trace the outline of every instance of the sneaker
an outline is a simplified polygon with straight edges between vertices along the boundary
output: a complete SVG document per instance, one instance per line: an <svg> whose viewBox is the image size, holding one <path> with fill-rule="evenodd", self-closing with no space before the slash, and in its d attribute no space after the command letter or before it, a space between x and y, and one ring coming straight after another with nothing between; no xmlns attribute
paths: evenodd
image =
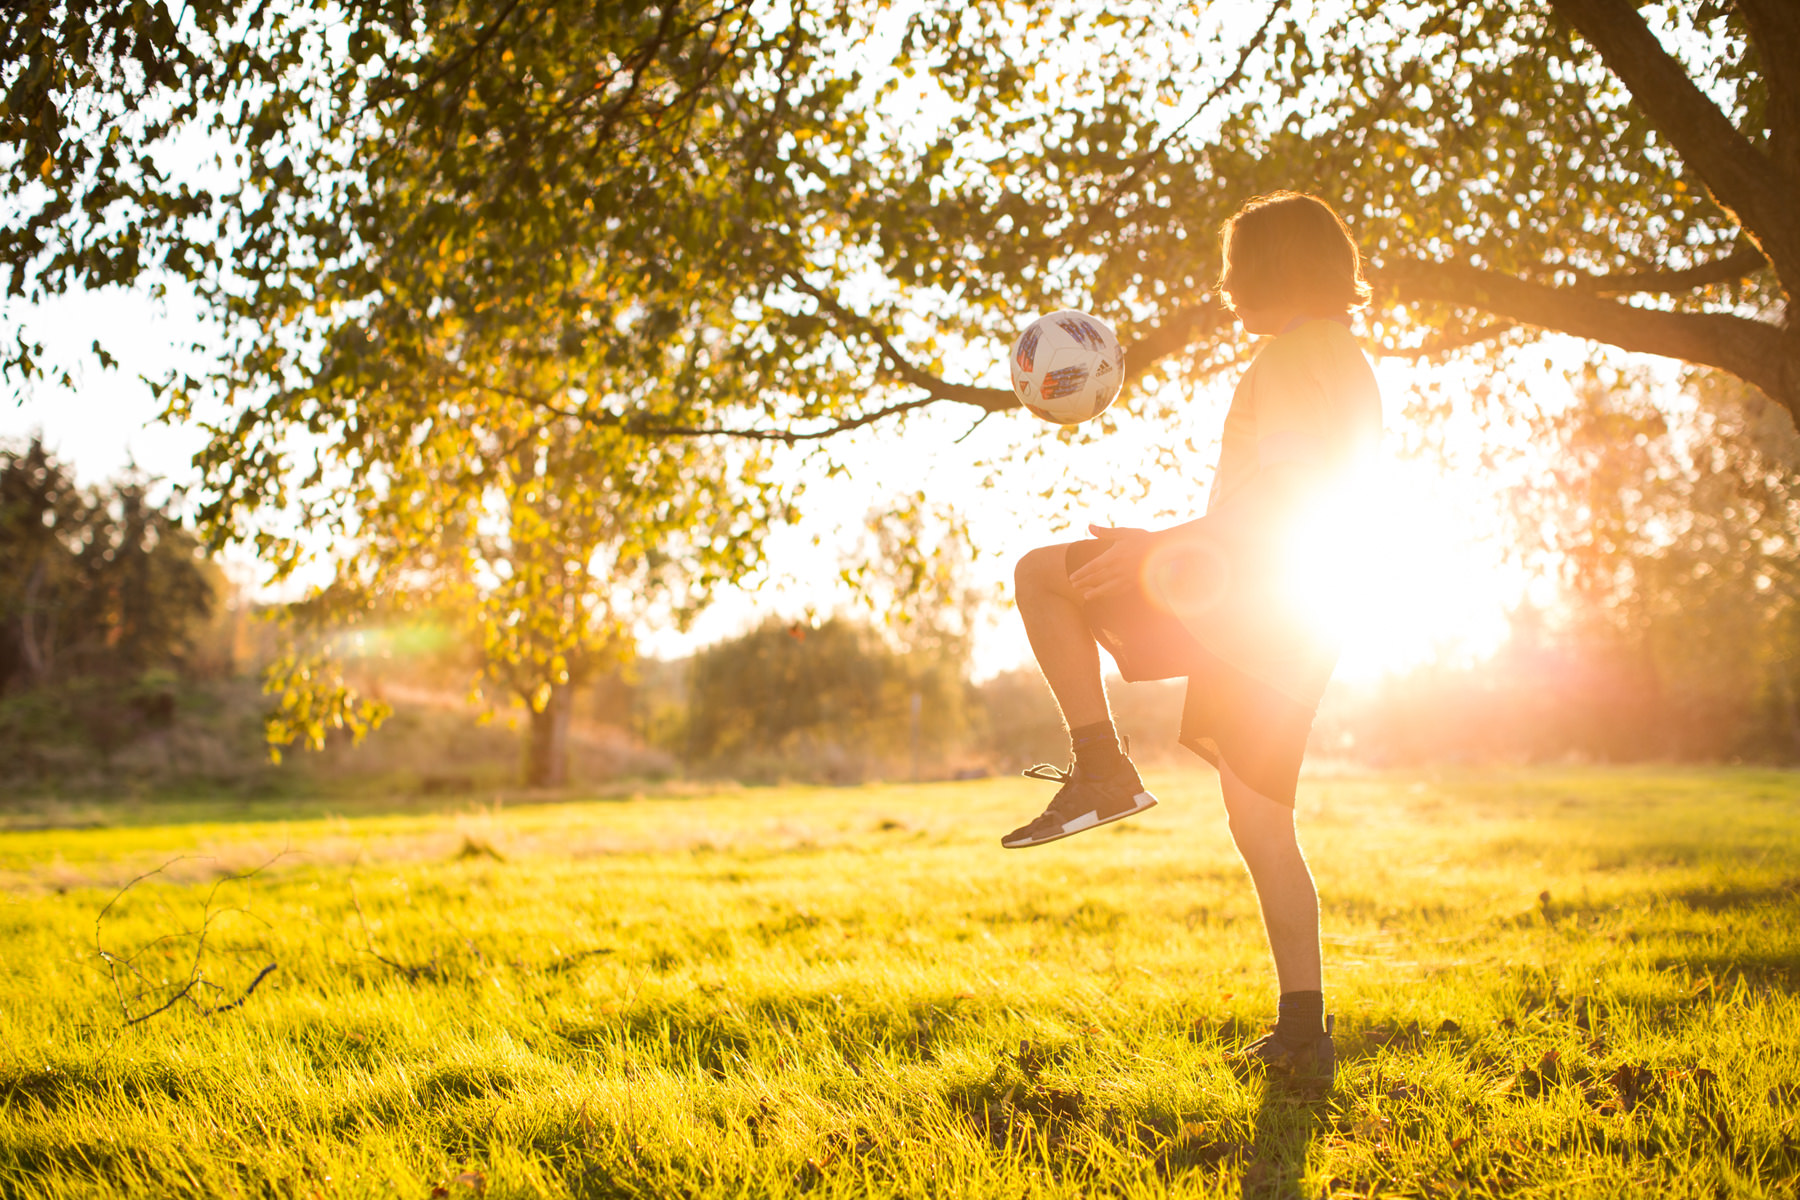
<svg viewBox="0 0 1800 1200"><path fill-rule="evenodd" d="M1325 1017L1325 1031L1319 1035L1284 1038L1272 1031L1243 1049L1228 1056L1227 1062L1235 1068L1264 1073L1297 1081L1330 1084L1335 1070L1334 1017Z"/></svg>
<svg viewBox="0 0 1800 1200"><path fill-rule="evenodd" d="M1120 766L1102 777L1085 772L1078 762L1066 771L1046 764L1035 765L1022 773L1027 777L1058 782L1062 785L1044 812L1036 819L1001 838L1003 849L1025 848L1048 843L1140 813L1156 804L1156 799L1144 787L1129 759L1121 757Z"/></svg>

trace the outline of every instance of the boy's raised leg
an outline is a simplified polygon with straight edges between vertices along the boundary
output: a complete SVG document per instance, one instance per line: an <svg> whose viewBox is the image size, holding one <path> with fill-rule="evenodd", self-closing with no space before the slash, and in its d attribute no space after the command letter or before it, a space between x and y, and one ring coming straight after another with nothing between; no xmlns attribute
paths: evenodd
<svg viewBox="0 0 1800 1200"><path fill-rule="evenodd" d="M1099 652L1067 573L1067 544L1033 549L1020 560L1015 575L1015 599L1038 663L1059 705L1071 736L1073 764L1068 772L1051 767L1034 767L1026 774L1062 784L1044 814L1002 838L1003 848L1024 848L1043 844L1144 811L1156 803L1119 747L1106 699Z"/></svg>
<svg viewBox="0 0 1800 1200"><path fill-rule="evenodd" d="M1099 651L1082 612L1081 602L1068 579L1066 543L1033 549L1021 558L1015 570L1015 601L1037 662L1059 705L1066 724L1073 730L1111 721L1101 670Z"/></svg>

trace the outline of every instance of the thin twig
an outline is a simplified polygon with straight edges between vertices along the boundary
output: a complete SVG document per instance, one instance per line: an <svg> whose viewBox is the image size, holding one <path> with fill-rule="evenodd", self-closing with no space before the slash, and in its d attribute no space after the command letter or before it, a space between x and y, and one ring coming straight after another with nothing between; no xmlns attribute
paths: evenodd
<svg viewBox="0 0 1800 1200"><path fill-rule="evenodd" d="M982 413L963 434L954 439L952 444L959 445L976 432L979 427L990 417L995 414L993 409Z"/></svg>
<svg viewBox="0 0 1800 1200"><path fill-rule="evenodd" d="M107 949L102 942L104 921L124 896L144 880L163 873L179 862L210 857L181 855L131 879L112 896L96 916L94 937L97 956L107 965L120 1007L123 1027L135 1026L170 1009L186 998L203 1017L238 1008L277 965L272 962L264 966L237 1000L212 1008L200 1003L194 992L202 986L221 990L204 978L202 965L210 932L216 920L231 913L263 920L242 907L214 910L218 890L227 883L242 882L257 875L291 852L286 848L250 871L226 875L215 880L203 903L199 927L156 937L129 954L119 955ZM132 1005L159 987L149 982L135 963L150 950L188 938L195 940L186 979L175 992L152 1010L132 1015ZM139 982L139 989L128 999L124 993L122 972Z"/></svg>
<svg viewBox="0 0 1800 1200"><path fill-rule="evenodd" d="M182 999L188 996L200 980L196 976L189 979L185 985L160 1006L136 1017L129 1017L122 1023L126 1026L136 1025L166 1011Z"/></svg>
<svg viewBox="0 0 1800 1200"><path fill-rule="evenodd" d="M264 979L278 969L278 964L270 963L264 966L236 1000L207 1010L203 1010L203 1015L209 1017L227 1011L241 1007Z"/></svg>

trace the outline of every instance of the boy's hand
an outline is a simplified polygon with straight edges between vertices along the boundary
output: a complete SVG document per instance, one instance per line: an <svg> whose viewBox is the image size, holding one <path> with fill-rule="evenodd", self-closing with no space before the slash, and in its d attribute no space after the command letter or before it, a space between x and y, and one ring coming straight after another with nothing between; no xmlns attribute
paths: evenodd
<svg viewBox="0 0 1800 1200"><path fill-rule="evenodd" d="M1091 536L1111 544L1092 560L1070 575L1070 583L1084 602L1140 587L1145 559L1156 543L1158 534L1138 528L1107 527L1090 524L1088 529Z"/></svg>

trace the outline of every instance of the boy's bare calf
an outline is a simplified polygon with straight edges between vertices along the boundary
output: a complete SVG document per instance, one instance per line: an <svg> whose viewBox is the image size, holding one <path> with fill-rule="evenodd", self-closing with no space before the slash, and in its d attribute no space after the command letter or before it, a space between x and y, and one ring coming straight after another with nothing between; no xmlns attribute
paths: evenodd
<svg viewBox="0 0 1800 1200"><path fill-rule="evenodd" d="M1317 991L1322 987L1319 911L1315 884L1297 840L1293 809L1257 793L1222 763L1220 770L1222 791L1232 837L1250 873L1258 897L1282 993Z"/></svg>

